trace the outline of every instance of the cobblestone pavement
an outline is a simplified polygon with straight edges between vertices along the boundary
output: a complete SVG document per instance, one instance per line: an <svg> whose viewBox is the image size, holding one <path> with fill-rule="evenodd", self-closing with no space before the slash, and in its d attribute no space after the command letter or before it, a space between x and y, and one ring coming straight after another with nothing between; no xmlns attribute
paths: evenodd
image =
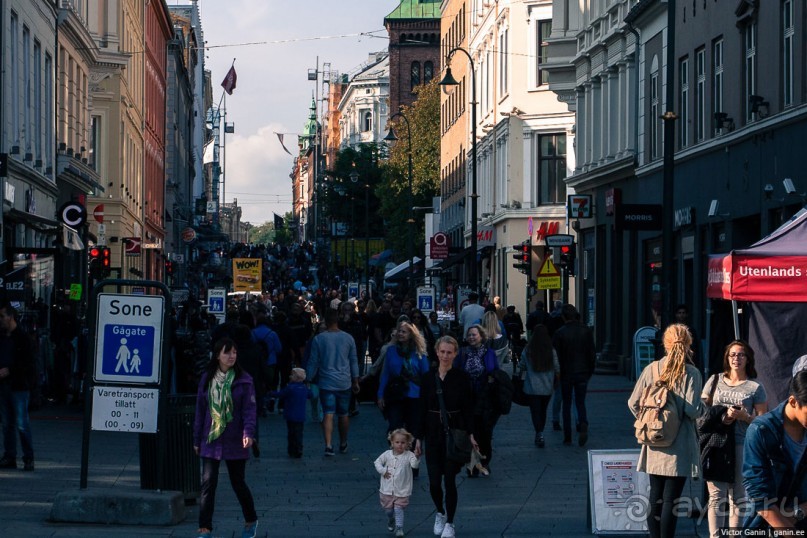
<svg viewBox="0 0 807 538"><path fill-rule="evenodd" d="M475 479L458 476L459 506L455 522L458 536L490 537L543 536L583 537L592 535L588 521L587 450L633 448L632 419L625 403L633 384L623 377L595 376L589 388L590 441L585 448L562 446L562 434L547 428L545 449L535 448L528 408L515 406L510 414L501 418L495 433L491 476ZM372 462L386 447L384 420L374 405L362 404L359 415L351 420L349 453L326 459L319 425L310 421L305 428L305 454L299 461L286 458L285 424L278 414L261 419L262 458L249 461L246 477L254 495L260 521L258 536L287 537L332 536L390 537L377 495L378 479ZM135 527L63 524L48 522L51 503L58 492L78 488L80 468L82 413L75 409L48 407L31 414L36 456L36 472L0 470L0 535L6 537L94 537L99 536L192 537L197 527L198 506L189 506L186 520L173 527ZM89 487L139 488L139 462L137 434L94 432L91 437ZM422 477L416 481L405 523L406 536L430 536L434 517L424 465ZM218 485L214 535L218 537L241 536L241 511L225 476ZM707 536L706 523L683 518L679 523L679 536ZM700 492L701 484L696 483L686 491Z"/></svg>

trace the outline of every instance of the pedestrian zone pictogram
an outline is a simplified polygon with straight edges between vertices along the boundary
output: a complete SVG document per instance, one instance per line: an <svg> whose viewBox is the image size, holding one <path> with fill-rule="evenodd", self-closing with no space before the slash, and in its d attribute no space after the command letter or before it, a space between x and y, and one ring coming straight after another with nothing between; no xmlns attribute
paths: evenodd
<svg viewBox="0 0 807 538"><path fill-rule="evenodd" d="M102 368L102 374L113 375L130 376L134 379L141 378L150 378L153 374L152 370L154 363L153 357L154 341L154 328L149 326L138 326L113 324L104 326L104 341Z"/></svg>

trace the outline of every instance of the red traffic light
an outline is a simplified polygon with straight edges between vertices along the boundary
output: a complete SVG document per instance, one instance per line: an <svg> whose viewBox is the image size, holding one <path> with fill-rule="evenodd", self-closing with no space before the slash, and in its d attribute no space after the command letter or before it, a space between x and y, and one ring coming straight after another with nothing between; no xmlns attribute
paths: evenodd
<svg viewBox="0 0 807 538"><path fill-rule="evenodd" d="M96 259L100 257L101 253L101 249L96 247L92 247L89 252L89 256L94 259Z"/></svg>
<svg viewBox="0 0 807 538"><path fill-rule="evenodd" d="M102 265L105 270L111 268L111 252L109 248L105 247L101 249L101 253Z"/></svg>
<svg viewBox="0 0 807 538"><path fill-rule="evenodd" d="M561 254L569 254L571 250L571 247L567 245L564 245L560 247L561 251Z"/></svg>

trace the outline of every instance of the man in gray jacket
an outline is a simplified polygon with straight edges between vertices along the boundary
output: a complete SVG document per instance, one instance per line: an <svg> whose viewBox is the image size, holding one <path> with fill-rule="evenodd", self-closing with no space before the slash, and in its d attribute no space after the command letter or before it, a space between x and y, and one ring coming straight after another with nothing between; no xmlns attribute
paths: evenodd
<svg viewBox="0 0 807 538"><path fill-rule="evenodd" d="M592 331L578 320L579 316L575 307L569 303L562 307L561 315L565 324L554 333L553 344L557 352L560 368L560 380L563 402L563 415L564 445L571 445L572 440L571 417L571 406L573 395L577 413L579 428L578 446L584 446L588 438L588 424L585 403L587 384L594 372L595 362L595 346Z"/></svg>
<svg viewBox="0 0 807 538"><path fill-rule="evenodd" d="M307 368L307 378L319 386L321 403L324 417L322 423L325 445L325 456L335 456L332 443L333 423L334 413L338 418L338 426L340 441L340 453L346 453L348 448L349 413L350 394L351 388L355 393L359 391L358 376L358 365L355 341L351 335L340 330L338 326L338 310L328 309L324 317L327 330L314 337L311 343L311 353Z"/></svg>

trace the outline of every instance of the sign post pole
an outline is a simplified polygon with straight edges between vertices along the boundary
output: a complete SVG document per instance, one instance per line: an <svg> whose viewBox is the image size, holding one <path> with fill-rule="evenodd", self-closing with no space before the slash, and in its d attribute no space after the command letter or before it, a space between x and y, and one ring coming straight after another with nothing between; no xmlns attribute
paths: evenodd
<svg viewBox="0 0 807 538"><path fill-rule="evenodd" d="M166 395L169 385L168 379L170 350L162 344L170 329L166 313L171 307L171 293L163 282L147 280L110 279L99 282L92 290L89 319L97 321L91 327L90 340L93 344L93 375L88 378L85 390L85 412L83 425L80 488L87 489L90 436L90 429L157 434L156 474L159 489L164 489L165 478L164 465L166 447L165 412ZM133 295L102 293L104 286L115 285L119 291L122 286L140 286L157 290L162 295Z"/></svg>

